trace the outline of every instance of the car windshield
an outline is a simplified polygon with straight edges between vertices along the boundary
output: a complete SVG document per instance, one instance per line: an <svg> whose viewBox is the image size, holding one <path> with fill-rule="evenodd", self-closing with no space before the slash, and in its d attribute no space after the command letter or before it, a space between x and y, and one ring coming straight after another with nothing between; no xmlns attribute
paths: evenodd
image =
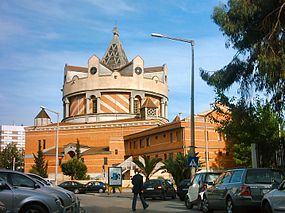
<svg viewBox="0 0 285 213"><path fill-rule="evenodd" d="M284 176L281 171L269 169L253 169L247 171L246 179L245 183L251 184L255 183L259 183L270 184L275 181L276 181L279 183L283 180Z"/></svg>
<svg viewBox="0 0 285 213"><path fill-rule="evenodd" d="M160 185L161 181L159 180L150 180L146 182L145 182L144 186L147 187L152 187L156 185Z"/></svg>

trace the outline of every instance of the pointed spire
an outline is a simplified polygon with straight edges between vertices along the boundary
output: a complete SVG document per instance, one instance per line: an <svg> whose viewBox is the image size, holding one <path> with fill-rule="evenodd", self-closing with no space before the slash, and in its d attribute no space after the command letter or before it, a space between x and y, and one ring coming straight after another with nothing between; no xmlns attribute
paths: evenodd
<svg viewBox="0 0 285 213"><path fill-rule="evenodd" d="M125 53L119 38L119 32L117 27L114 27L113 30L113 38L103 57L101 62L106 65L112 69L118 69L128 63L128 60Z"/></svg>

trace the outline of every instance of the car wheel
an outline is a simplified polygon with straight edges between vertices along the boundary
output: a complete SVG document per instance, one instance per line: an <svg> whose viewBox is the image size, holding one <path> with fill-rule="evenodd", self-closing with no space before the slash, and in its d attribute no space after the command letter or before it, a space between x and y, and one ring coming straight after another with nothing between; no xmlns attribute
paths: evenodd
<svg viewBox="0 0 285 213"><path fill-rule="evenodd" d="M198 197L197 206L198 210L202 211L202 200L200 196Z"/></svg>
<svg viewBox="0 0 285 213"><path fill-rule="evenodd" d="M236 212L233 202L231 198L228 198L226 201L226 212L229 213L235 213Z"/></svg>
<svg viewBox="0 0 285 213"><path fill-rule="evenodd" d="M32 205L28 205L24 207L24 208L19 211L19 213L48 213L48 212L45 207L42 206L37 204L30 204Z"/></svg>
<svg viewBox="0 0 285 213"><path fill-rule="evenodd" d="M272 213L271 207L269 203L266 201L262 206L262 213Z"/></svg>
<svg viewBox="0 0 285 213"><path fill-rule="evenodd" d="M193 207L193 205L190 200L188 196L186 196L185 199L185 205L187 209L192 209Z"/></svg>
<svg viewBox="0 0 285 213"><path fill-rule="evenodd" d="M210 209L208 200L206 196L205 196L202 202L202 209L203 213L212 213L213 211L214 210Z"/></svg>
<svg viewBox="0 0 285 213"><path fill-rule="evenodd" d="M74 189L74 193L77 194L79 193L79 189Z"/></svg>

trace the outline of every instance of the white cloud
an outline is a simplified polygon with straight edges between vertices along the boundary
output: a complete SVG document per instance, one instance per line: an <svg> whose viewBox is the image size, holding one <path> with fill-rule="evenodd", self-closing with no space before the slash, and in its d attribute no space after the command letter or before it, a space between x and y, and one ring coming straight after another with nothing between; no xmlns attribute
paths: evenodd
<svg viewBox="0 0 285 213"><path fill-rule="evenodd" d="M4 43L8 41L12 37L20 35L24 33L25 31L23 27L18 23L12 20L0 20L0 24L1 28L0 33L0 42Z"/></svg>
<svg viewBox="0 0 285 213"><path fill-rule="evenodd" d="M103 0L84 0L87 2L94 5L103 13L115 16L121 16L122 14L123 13L132 12L136 11L133 3L133 2L134 1L120 0L121 1L115 0L107 0L109 1ZM131 1L132 3L133 4L130 4Z"/></svg>

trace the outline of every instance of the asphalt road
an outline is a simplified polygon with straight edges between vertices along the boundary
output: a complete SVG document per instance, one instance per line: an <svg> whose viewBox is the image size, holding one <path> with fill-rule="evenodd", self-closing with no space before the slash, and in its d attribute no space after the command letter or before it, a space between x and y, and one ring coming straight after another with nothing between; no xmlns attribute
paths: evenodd
<svg viewBox="0 0 285 213"><path fill-rule="evenodd" d="M108 193L94 193L82 194L78 195L84 212L87 213L92 213L96 212L101 213L126 213L133 212L131 209L132 196L132 192L123 192L121 193L117 192L115 193L110 193L108 196ZM137 204L137 208L136 212L139 213L141 212L148 213L175 212L176 213L195 213L200 212L195 207L190 210L186 209L183 201L178 198L174 199L174 200L170 198L165 201L161 200L155 200L147 199L147 203L149 204L149 208L143 210L140 200L138 198Z"/></svg>

